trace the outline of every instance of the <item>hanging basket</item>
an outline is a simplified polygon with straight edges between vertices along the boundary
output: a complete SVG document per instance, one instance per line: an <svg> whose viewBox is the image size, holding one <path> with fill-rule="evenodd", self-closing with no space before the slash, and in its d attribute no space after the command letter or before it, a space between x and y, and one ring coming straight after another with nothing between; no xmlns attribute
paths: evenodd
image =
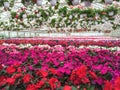
<svg viewBox="0 0 120 90"><path fill-rule="evenodd" d="M42 6L42 4L43 0L37 0L37 4L38 6Z"/></svg>
<svg viewBox="0 0 120 90"><path fill-rule="evenodd" d="M74 5L78 5L79 4L79 0L73 0L72 3Z"/></svg>
<svg viewBox="0 0 120 90"><path fill-rule="evenodd" d="M50 4L53 6L56 6L57 2L57 0L50 0Z"/></svg>
<svg viewBox="0 0 120 90"><path fill-rule="evenodd" d="M10 4L9 2L4 2L4 6L5 8L9 8Z"/></svg>
<svg viewBox="0 0 120 90"><path fill-rule="evenodd" d="M91 6L91 2L88 0L86 1L84 1L84 6L89 7Z"/></svg>
<svg viewBox="0 0 120 90"><path fill-rule="evenodd" d="M113 0L105 0L105 4L112 4Z"/></svg>

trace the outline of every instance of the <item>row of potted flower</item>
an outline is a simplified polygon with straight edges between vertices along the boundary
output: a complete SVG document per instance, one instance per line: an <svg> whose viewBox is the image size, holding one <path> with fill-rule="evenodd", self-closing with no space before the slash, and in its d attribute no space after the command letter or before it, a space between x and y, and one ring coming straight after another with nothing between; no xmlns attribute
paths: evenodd
<svg viewBox="0 0 120 90"><path fill-rule="evenodd" d="M120 50L110 50L103 48L87 48L89 47L78 48L74 46L62 47L61 45L57 45L53 47L51 47L47 45L27 47L21 48L20 46L12 45L0 45L0 82L0 89L2 90L6 89L11 90L41 90L118 90L120 89L119 85L120 81L120 67L119 69L120 63L119 64L120 56Z"/></svg>
<svg viewBox="0 0 120 90"><path fill-rule="evenodd" d="M58 9L57 10L53 9L50 7L47 9L40 8L36 6L34 8L32 7L26 8L22 8L17 11L18 12L11 11L11 18L6 22L1 21L0 24L0 28L6 30L18 30L32 28L30 29L34 28L38 29L43 27L42 26L50 28L65 28L63 27L70 28L86 28L90 29L91 27L91 25L98 25L106 22L107 21L111 22L113 30L119 27L120 26L118 22L117 25L114 21L115 15L119 15L120 8L115 7L113 6L109 6L103 9L104 10L99 10L91 8L84 9L74 8L71 9L71 8L65 6Z"/></svg>
<svg viewBox="0 0 120 90"><path fill-rule="evenodd" d="M8 39L0 40L0 42L1 44L6 43L10 44L11 43L19 45L20 44L30 44L35 45L42 44L40 45L47 44L51 46L58 45L66 46L73 45L79 47L81 45L87 46L90 45L95 45L109 47L120 46L120 40L118 39L105 39L107 38L100 39L96 39L82 38L84 39L77 38L79 39L73 38L75 39L69 38L65 38L61 37L63 38L59 38L55 37L57 38L49 38L51 37L46 38L42 39L44 38L37 38L31 39L33 38L21 39Z"/></svg>

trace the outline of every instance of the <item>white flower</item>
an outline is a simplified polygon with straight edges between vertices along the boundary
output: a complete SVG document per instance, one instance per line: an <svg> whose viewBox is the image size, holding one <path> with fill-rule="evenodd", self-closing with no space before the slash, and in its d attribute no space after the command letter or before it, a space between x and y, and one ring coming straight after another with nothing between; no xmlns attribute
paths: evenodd
<svg viewBox="0 0 120 90"><path fill-rule="evenodd" d="M72 19L73 16L71 15L70 14L69 19Z"/></svg>

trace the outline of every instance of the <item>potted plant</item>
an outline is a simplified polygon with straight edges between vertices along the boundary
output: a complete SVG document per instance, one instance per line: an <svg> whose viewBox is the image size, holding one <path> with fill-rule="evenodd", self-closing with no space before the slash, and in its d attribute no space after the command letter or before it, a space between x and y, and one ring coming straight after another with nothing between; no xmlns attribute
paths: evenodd
<svg viewBox="0 0 120 90"><path fill-rule="evenodd" d="M116 7L112 6L109 7L105 9L105 10L108 16L111 16L109 17L116 15L116 14L118 10Z"/></svg>
<svg viewBox="0 0 120 90"><path fill-rule="evenodd" d="M4 0L4 2L3 3L5 8L9 8L10 4L8 0Z"/></svg>

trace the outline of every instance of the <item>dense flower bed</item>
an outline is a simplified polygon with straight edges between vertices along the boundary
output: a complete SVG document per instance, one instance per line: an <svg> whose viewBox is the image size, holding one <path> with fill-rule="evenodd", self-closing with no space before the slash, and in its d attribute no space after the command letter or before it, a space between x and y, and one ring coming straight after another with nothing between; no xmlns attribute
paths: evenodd
<svg viewBox="0 0 120 90"><path fill-rule="evenodd" d="M0 89L3 90L55 90L120 90L120 60L120 47L108 48L96 46L87 47L85 46L76 47L74 46L70 46L64 47L60 45L51 46L45 45L38 45L34 46L28 45L28 46L8 45L1 45L0 48Z"/></svg>
<svg viewBox="0 0 120 90"><path fill-rule="evenodd" d="M63 38L59 37L44 37L39 38L29 38L23 39L25 38L21 39L23 38L19 39L21 38L13 39L9 39L1 40L1 43L6 43L11 44L9 43L18 44L25 44L29 43L33 45L43 44L47 44L51 46L58 45L66 46L73 45L79 47L77 46L83 45L87 46L88 45L93 45L104 46L109 47L120 46L120 40L119 38L103 37L61 37Z"/></svg>

